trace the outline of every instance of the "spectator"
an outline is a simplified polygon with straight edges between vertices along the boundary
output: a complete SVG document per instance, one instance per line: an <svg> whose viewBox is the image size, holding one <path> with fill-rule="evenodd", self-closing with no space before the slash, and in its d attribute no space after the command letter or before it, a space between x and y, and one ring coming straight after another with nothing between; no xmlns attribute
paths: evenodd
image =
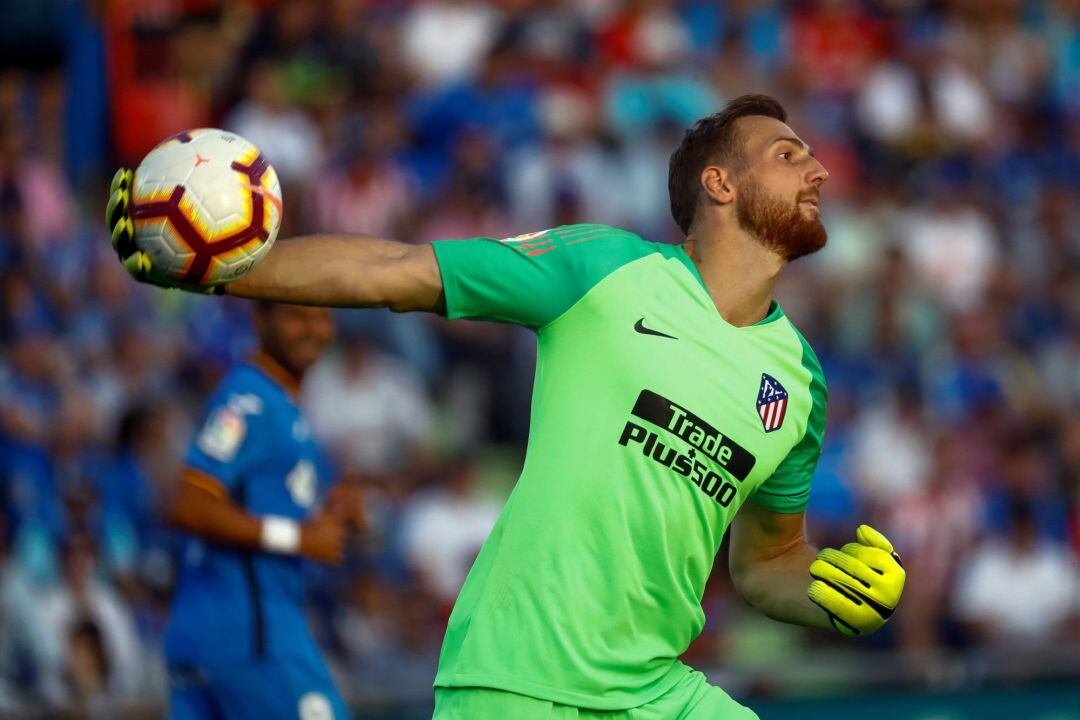
<svg viewBox="0 0 1080 720"><path fill-rule="evenodd" d="M401 225L414 208L414 182L407 168L393 155L397 116L392 111L384 110L369 118L356 135L347 139L342 150L341 165L325 169L316 184L312 200L315 229L322 232L355 233L381 237L401 237Z"/></svg>
<svg viewBox="0 0 1080 720"><path fill-rule="evenodd" d="M983 297L999 254L998 241L995 231L986 215L978 208L962 200L954 189L942 187L936 194L931 206L918 208L909 220L905 245L909 250L915 270L925 278L946 305L957 310L969 310L978 306Z"/></svg>
<svg viewBox="0 0 1080 720"><path fill-rule="evenodd" d="M41 534L24 530L17 547L10 548L8 538L10 529L4 516L0 513L0 679L0 708L4 705L3 681L10 682L20 689L25 699L41 699L50 694L43 671L49 651L49 639L43 621L39 599L47 593L52 579L51 546L44 543Z"/></svg>
<svg viewBox="0 0 1080 720"><path fill-rule="evenodd" d="M25 225L22 229L34 249L42 251L51 246L55 249L69 245L75 224L71 193L60 168L46 159L30 153L28 139L20 130L12 118L0 123L0 194L13 193L25 210Z"/></svg>
<svg viewBox="0 0 1080 720"><path fill-rule="evenodd" d="M425 493L414 497L404 512L403 548L407 558L425 586L447 611L451 608L481 546L493 527L501 509L493 500L480 496L473 482L474 470L470 463L459 461L450 471L446 479Z"/></svg>
<svg viewBox="0 0 1080 720"><path fill-rule="evenodd" d="M1080 317L1066 336L1058 340L1046 344L1039 358L1042 378L1045 387L1053 389L1047 400L1056 406L1064 413L1076 412L1080 405Z"/></svg>
<svg viewBox="0 0 1080 720"><path fill-rule="evenodd" d="M246 99L234 109L225 123L226 127L254 143L271 160L283 186L290 189L298 188L314 180L323 162L323 150L318 130L309 115L289 104L285 86L284 68L264 59L253 66L248 74Z"/></svg>
<svg viewBox="0 0 1080 720"><path fill-rule="evenodd" d="M345 337L343 349L314 366L305 381L304 400L316 436L332 450L348 472L381 475L406 472L415 468L426 449L433 426L433 410L419 377L408 366L379 350L360 334Z"/></svg>
<svg viewBox="0 0 1080 720"><path fill-rule="evenodd" d="M1076 598L1080 595L1080 577L1075 558L1071 557L1063 546L1041 538L1030 505L1019 500L1010 507L1010 525L1005 536L993 537L962 560L963 574L956 588L954 606L957 617L967 625L976 641L1015 649L1034 646L1058 635L1078 613Z"/></svg>
<svg viewBox="0 0 1080 720"><path fill-rule="evenodd" d="M907 589L904 606L900 611L900 630L901 646L912 649L932 650L945 644L945 627L939 610L947 605L960 559L969 556L978 539L985 502L977 483L963 459L963 446L958 435L946 433L936 440L923 482L887 506L887 524L900 547L904 548L904 565L910 576L920 578Z"/></svg>
<svg viewBox="0 0 1080 720"><path fill-rule="evenodd" d="M41 601L41 621L48 638L49 650L41 670L45 678L46 698L55 704L71 702L88 688L81 683L104 681L102 686L109 696L115 699L135 698L141 689L141 653L130 612L113 589L95 574L94 544L88 536L76 536L69 540L63 552L63 575L61 584ZM93 625L100 637L103 652L102 665L108 679L90 677L96 670L86 661L94 659L93 632L86 632L88 624Z"/></svg>
<svg viewBox="0 0 1080 720"><path fill-rule="evenodd" d="M496 35L501 19L497 10L490 5L472 0L437 0L414 5L401 24L401 47L406 62L418 80L425 84L445 84L476 74Z"/></svg>
<svg viewBox="0 0 1080 720"><path fill-rule="evenodd" d="M910 390L898 392L883 402L877 402L875 408L864 412L859 428L855 431L852 472L864 500L882 507L887 507L904 496L920 490L926 482L929 471L930 444L925 433L925 415L920 396Z"/></svg>
<svg viewBox="0 0 1080 720"><path fill-rule="evenodd" d="M69 658L69 665L65 678L68 688L67 693L75 706L88 709L93 717L100 717L110 712L109 685L110 671L100 627L90 619L82 619L72 626L69 633L66 653Z"/></svg>

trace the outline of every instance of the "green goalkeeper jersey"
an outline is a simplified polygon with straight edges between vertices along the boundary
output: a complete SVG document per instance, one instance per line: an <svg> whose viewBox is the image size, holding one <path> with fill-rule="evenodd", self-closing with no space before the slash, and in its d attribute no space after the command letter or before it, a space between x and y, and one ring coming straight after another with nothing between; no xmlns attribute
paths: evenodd
<svg viewBox="0 0 1080 720"><path fill-rule="evenodd" d="M441 687L490 687L579 707L603 710L637 707L666 692L690 671L677 659L704 626L701 598L724 532L745 500L783 514L803 511L821 446L826 409L826 388L816 355L775 303L761 323L739 329L723 321L694 265L681 246L648 242L631 233L599 225L572 225L505 240L484 238L435 242L449 317L517 323L537 331L538 351L527 454L521 476L469 574L448 623L435 684Z"/></svg>

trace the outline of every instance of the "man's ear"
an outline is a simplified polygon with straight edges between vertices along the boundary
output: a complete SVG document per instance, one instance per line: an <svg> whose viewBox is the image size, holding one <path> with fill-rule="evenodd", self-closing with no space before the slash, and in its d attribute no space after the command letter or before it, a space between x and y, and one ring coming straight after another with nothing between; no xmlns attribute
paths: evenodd
<svg viewBox="0 0 1080 720"><path fill-rule="evenodd" d="M708 166L702 171L700 182L707 196L714 202L721 205L727 204L733 201L735 196L735 190L731 183L732 176L729 171L717 166Z"/></svg>

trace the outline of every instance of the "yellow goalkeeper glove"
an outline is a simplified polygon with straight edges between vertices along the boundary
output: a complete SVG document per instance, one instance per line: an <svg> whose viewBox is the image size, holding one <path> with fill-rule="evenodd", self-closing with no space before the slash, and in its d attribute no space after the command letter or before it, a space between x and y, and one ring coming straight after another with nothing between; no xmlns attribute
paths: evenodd
<svg viewBox="0 0 1080 720"><path fill-rule="evenodd" d="M110 231L112 246L123 266L132 277L139 281L165 288L176 288L191 292L210 294L221 294L224 290L223 286L201 286L184 284L171 279L155 271L149 255L138 248L135 242L135 230L131 212L131 191L134 177L132 170L121 167L116 172L111 183L109 199L106 210L106 223Z"/></svg>
<svg viewBox="0 0 1080 720"><path fill-rule="evenodd" d="M844 635L865 635L875 631L885 624L897 606L903 590L906 574L899 557L886 537L867 525L860 525L856 534L858 542L844 545L841 550L829 548L821 550L808 570L814 578L807 591L809 598L827 613L833 626Z"/></svg>

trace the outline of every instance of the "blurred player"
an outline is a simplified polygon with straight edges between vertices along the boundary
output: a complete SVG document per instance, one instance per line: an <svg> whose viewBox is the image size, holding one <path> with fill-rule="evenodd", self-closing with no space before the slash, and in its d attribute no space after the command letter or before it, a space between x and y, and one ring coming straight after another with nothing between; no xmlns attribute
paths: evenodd
<svg viewBox="0 0 1080 720"><path fill-rule="evenodd" d="M359 500L338 486L330 490L316 447L296 400L301 378L334 336L333 321L327 309L258 303L253 318L260 349L250 361L234 367L211 398L207 416L190 447L180 489L170 512L172 524L194 536L187 544L165 641L165 651L170 673L170 720L342 720L349 717L310 635L303 608L302 557L334 564L342 559L347 527L359 519Z"/></svg>
<svg viewBox="0 0 1080 720"><path fill-rule="evenodd" d="M745 96L691 127L670 160L669 187L672 215L688 238L683 246L648 242L631 233L600 225L566 226L503 240L484 238L416 246L363 237L317 236L280 242L249 275L225 287L228 294L309 304L433 311L449 317L513 322L537 331L538 354L529 443L523 473L466 581L450 619L436 677L436 717L440 720L571 718L715 720L756 717L677 659L705 624L700 601L722 537L732 527L730 564L736 587L747 601L775 620L857 634L872 632L886 622L899 600L905 575L888 540L864 525L842 550L817 550L806 539L804 513L822 441L828 398L817 357L771 297L778 275L789 262L822 248L827 238L819 216L820 189L828 174L788 124L782 106L766 96ZM109 215L116 247L130 247L129 223L122 222L129 174L117 174ZM146 258L133 251L121 258L140 280L160 281Z"/></svg>

